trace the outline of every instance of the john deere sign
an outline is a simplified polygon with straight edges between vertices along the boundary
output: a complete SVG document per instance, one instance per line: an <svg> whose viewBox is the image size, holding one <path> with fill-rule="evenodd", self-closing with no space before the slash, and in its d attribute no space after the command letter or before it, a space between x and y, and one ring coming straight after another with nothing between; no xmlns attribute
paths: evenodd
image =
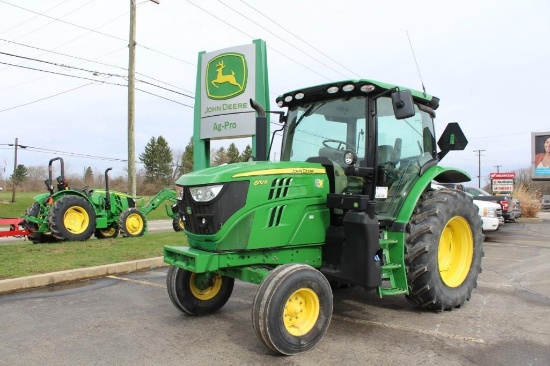
<svg viewBox="0 0 550 366"><path fill-rule="evenodd" d="M195 103L195 127L194 132L195 170L209 166L209 140L252 136L252 147L255 154L255 120L256 114L250 105L250 99L254 99L263 105L265 109L269 110L266 50L265 41L255 40L253 44L239 46L207 53L203 52L199 53L199 62L197 78L197 89Z"/></svg>

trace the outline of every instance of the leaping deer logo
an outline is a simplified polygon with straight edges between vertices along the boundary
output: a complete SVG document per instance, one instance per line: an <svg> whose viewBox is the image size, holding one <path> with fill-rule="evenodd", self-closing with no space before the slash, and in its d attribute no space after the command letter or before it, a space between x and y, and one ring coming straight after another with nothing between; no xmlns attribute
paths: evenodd
<svg viewBox="0 0 550 366"><path fill-rule="evenodd" d="M235 72L231 69L231 74L224 75L222 70L226 67L222 59L216 66L217 76L217 77L211 81L212 85L217 88L218 88L218 84L229 83L238 87L240 92L242 89L242 85L239 84L236 80L235 76Z"/></svg>

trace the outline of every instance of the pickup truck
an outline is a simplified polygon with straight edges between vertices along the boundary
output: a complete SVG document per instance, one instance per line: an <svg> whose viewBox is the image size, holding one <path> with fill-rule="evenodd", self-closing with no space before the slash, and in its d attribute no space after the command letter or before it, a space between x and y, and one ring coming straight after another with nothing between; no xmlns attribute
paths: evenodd
<svg viewBox="0 0 550 366"><path fill-rule="evenodd" d="M473 196L475 200L479 200L493 202L500 204L502 208L502 215L505 221L513 221L521 216L520 205L519 201L511 198L510 196L494 196L483 190L479 188L475 187L463 187L463 190Z"/></svg>
<svg viewBox="0 0 550 366"><path fill-rule="evenodd" d="M467 193L468 196L472 197L474 203L478 209L478 212L482 220L482 231L484 233L498 230L504 222L504 219L502 215L502 210L500 205L496 203L483 200L477 200L477 198L472 196L471 194ZM446 185L442 185L432 181L431 187L434 189L453 188Z"/></svg>

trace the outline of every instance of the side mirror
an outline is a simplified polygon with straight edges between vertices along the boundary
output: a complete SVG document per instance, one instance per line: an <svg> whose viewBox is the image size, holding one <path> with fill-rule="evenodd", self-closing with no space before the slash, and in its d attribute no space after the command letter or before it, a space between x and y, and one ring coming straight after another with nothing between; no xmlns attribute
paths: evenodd
<svg viewBox="0 0 550 366"><path fill-rule="evenodd" d="M464 150L468 143L468 141L465 136L458 123L456 122L450 122L447 126L440 137L438 141L438 145L441 150L438 155L440 161L449 151L456 150Z"/></svg>
<svg viewBox="0 0 550 366"><path fill-rule="evenodd" d="M403 119L413 117L415 114L413 99L410 90L399 90L401 91L396 91L391 94L393 108L396 119Z"/></svg>

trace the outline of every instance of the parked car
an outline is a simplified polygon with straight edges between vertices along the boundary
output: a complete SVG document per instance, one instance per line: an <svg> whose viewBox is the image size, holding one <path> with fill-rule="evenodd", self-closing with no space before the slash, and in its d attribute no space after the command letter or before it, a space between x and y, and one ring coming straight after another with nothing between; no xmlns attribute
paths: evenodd
<svg viewBox="0 0 550 366"><path fill-rule="evenodd" d="M550 195L543 195L543 197L541 201L541 209L544 210L549 210L550 208Z"/></svg>
<svg viewBox="0 0 550 366"><path fill-rule="evenodd" d="M490 232L498 230L504 222L504 218L502 214L502 210L501 205L494 202L476 199L476 197L466 192L473 199L473 203L478 207L478 212L481 217L482 221L482 232ZM440 189L449 188L451 187L441 185L434 182L432 182L432 189Z"/></svg>
<svg viewBox="0 0 550 366"><path fill-rule="evenodd" d="M480 200L492 202L500 204L502 211L502 215L505 221L513 221L521 216L520 204L519 200L515 199L508 195L504 195L496 196L492 195L485 191L479 188L475 187L464 187L463 190L473 196L475 200Z"/></svg>

